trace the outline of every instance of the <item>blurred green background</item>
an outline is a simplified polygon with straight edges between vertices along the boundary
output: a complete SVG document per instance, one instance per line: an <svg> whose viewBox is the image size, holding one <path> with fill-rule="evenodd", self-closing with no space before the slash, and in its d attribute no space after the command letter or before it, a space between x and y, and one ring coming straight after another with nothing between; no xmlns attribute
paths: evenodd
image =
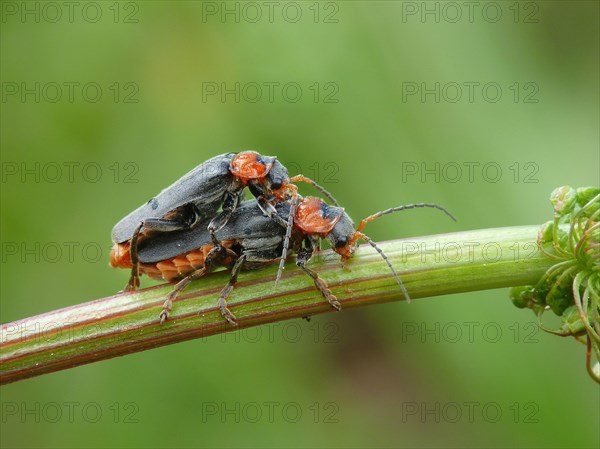
<svg viewBox="0 0 600 449"><path fill-rule="evenodd" d="M481 228L540 223L550 218L549 192L559 185L585 186L599 183L598 2L249 2L108 2L1 2L1 238L2 242L1 319L3 323L115 293L124 285L128 273L108 268L111 228L116 221L196 165L216 154L250 148L277 157L295 174L301 172L326 186L356 219L394 205L425 201L445 205L460 219L455 225L434 211L420 210L383 218L367 229L375 240ZM585 374L583 345L536 330L532 313L513 308L504 289L359 309L179 344L2 386L2 447L597 447L599 443L599 388Z"/></svg>

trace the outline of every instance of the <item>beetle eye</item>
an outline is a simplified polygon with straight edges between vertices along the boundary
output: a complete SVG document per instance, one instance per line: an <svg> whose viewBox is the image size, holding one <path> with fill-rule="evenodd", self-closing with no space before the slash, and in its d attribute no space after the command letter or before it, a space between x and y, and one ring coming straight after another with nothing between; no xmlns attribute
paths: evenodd
<svg viewBox="0 0 600 449"><path fill-rule="evenodd" d="M275 190L276 190L280 189L283 183L283 182L282 178L273 178L271 182L271 188Z"/></svg>
<svg viewBox="0 0 600 449"><path fill-rule="evenodd" d="M348 241L347 237L340 237L335 243L335 247L337 248L341 248L346 246L348 242Z"/></svg>

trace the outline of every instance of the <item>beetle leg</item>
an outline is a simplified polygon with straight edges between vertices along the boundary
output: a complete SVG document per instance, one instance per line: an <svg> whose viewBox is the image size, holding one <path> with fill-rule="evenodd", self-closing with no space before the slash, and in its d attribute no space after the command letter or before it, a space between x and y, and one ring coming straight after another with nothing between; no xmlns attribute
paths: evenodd
<svg viewBox="0 0 600 449"><path fill-rule="evenodd" d="M279 265L278 270L275 281L275 288L277 288L280 278L282 274L287 256L288 249L289 249L293 226L293 221L297 204L298 195L292 197L290 204L290 209L288 215L288 219L286 223L286 232L284 238L283 247Z"/></svg>
<svg viewBox="0 0 600 449"><path fill-rule="evenodd" d="M231 275L230 279L228 283L223 289L220 294L218 302L221 314L232 326L237 326L236 318L234 314L231 312L227 306L227 299L232 291L237 280L238 275L243 265L246 260L246 255L242 254L237 260L232 269Z"/></svg>
<svg viewBox="0 0 600 449"><path fill-rule="evenodd" d="M282 226L282 227L287 228L288 224L286 220L282 219L277 213L277 211L271 202L265 197L265 196L261 195L256 197L257 203L259 208L260 208L264 215L272 219Z"/></svg>
<svg viewBox="0 0 600 449"><path fill-rule="evenodd" d="M312 244L307 248L303 248L298 251L296 263L299 267L313 279L315 286L334 309L341 310L341 304L333 294L324 280L318 276L318 273L306 267L305 265L310 259L313 252Z"/></svg>
<svg viewBox="0 0 600 449"><path fill-rule="evenodd" d="M311 239L313 248L313 254L316 255L317 260L320 260L321 254L321 240L319 236L317 235L310 235L309 238Z"/></svg>
<svg viewBox="0 0 600 449"><path fill-rule="evenodd" d="M181 291L183 291L192 280L198 279L205 275L209 271L209 267L205 265L204 267L193 272L189 275L184 278L176 284L175 288L167 295L167 298L163 304L162 310L160 314L160 321L162 325L168 318L172 309L173 302Z"/></svg>
<svg viewBox="0 0 600 449"><path fill-rule="evenodd" d="M210 271L215 260L215 259L222 258L226 256L231 256L238 257L233 251L224 248L220 246L221 247L215 247L210 250L205 259L203 267L193 272L178 282L173 289L167 296L160 314L160 321L162 325L168 318L174 301L177 297L189 284L192 281L200 278Z"/></svg>
<svg viewBox="0 0 600 449"><path fill-rule="evenodd" d="M277 211L273 204L266 197L261 195L256 198L259 207L264 215L274 220L284 227L287 227L287 221L278 216Z"/></svg>
<svg viewBox="0 0 600 449"><path fill-rule="evenodd" d="M135 290L140 285L139 276L138 256L137 252L138 240L139 235L143 226L143 222L138 225L131 239L130 246L130 258L132 266L130 278L123 291L127 292Z"/></svg>
<svg viewBox="0 0 600 449"><path fill-rule="evenodd" d="M195 207L191 204L187 204L170 212L161 218L148 218L143 221L144 230L162 232L170 232L189 229L193 227L200 220L200 215Z"/></svg>
<svg viewBox="0 0 600 449"><path fill-rule="evenodd" d="M222 212L210 221L208 228L213 244L217 247L221 246L216 236L216 233L225 226L231 217L232 213L237 207L240 201L241 196L239 193L231 192L226 192L222 207Z"/></svg>

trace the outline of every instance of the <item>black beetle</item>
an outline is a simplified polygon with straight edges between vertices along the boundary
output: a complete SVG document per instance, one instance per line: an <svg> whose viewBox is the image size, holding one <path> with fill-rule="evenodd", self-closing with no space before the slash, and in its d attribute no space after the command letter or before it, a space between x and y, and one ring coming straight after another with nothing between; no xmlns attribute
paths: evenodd
<svg viewBox="0 0 600 449"><path fill-rule="evenodd" d="M301 175L289 178L287 169L274 157L261 155L253 151L246 151L238 153L229 153L216 156L199 165L154 197L119 221L112 230L112 239L115 244L131 241L129 252L133 270L124 291L134 290L139 284L137 252L138 240L142 240L150 234L179 231L194 228L201 220L211 219L206 225L215 246L219 245L215 233L226 224L242 199L246 186L256 198L258 207L264 214L285 226L291 226L291 217L281 217L277 215L274 204L297 196L297 187L292 183L299 181L310 183L327 196L334 204L338 204L328 192L313 181Z"/></svg>

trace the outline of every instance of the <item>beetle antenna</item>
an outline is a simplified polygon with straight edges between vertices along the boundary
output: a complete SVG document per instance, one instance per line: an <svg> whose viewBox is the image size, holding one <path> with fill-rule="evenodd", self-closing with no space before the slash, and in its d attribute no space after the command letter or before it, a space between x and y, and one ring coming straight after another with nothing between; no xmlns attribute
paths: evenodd
<svg viewBox="0 0 600 449"><path fill-rule="evenodd" d="M286 258L290 243L290 240L296 208L298 200L298 195L296 191L291 199L290 204L290 208L286 228L286 233L284 239L283 249L281 258L275 282L275 288L277 288L280 279L283 271Z"/></svg>
<svg viewBox="0 0 600 449"><path fill-rule="evenodd" d="M296 175L290 179L290 182L297 182L299 181L307 183L311 185L321 192L324 195L332 202L334 206L339 207L339 204L335 198L323 187L311 179L306 177L302 175Z"/></svg>
<svg viewBox="0 0 600 449"><path fill-rule="evenodd" d="M376 245L374 241L367 236L361 232L356 232L355 237L362 239L372 246L381 256L385 261L392 272L398 283L405 297L407 303L411 303L411 299L404 285L399 276L393 267L391 263L383 251Z"/></svg>
<svg viewBox="0 0 600 449"><path fill-rule="evenodd" d="M448 210L443 207L436 204L428 203L418 203L406 205L390 208L372 215L362 220L357 228L357 232L361 231L367 223L376 219L380 217L391 213L409 209L418 208L423 208L427 207L431 208L435 208L442 211L454 221L456 221L456 219Z"/></svg>

